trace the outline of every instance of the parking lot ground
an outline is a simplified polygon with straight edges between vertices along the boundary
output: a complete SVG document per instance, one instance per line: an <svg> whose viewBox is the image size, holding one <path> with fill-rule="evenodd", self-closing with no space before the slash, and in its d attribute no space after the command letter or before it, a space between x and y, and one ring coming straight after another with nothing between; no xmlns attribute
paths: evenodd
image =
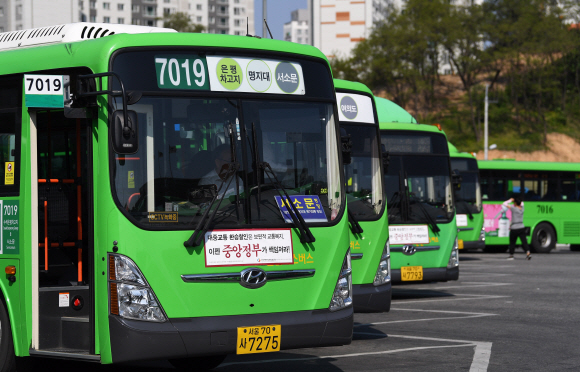
<svg viewBox="0 0 580 372"><path fill-rule="evenodd" d="M532 261L526 261L523 252L517 252L515 261L506 261L507 254L460 253L460 280L440 283L411 283L394 286L392 308L388 314L356 314L352 345L338 347L302 349L276 353L230 356L215 370L220 372L263 371L415 371L545 371L580 370L580 348L578 344L580 332L580 252L571 252L567 247L561 247L549 254L534 254ZM173 370L168 362L144 362L123 366L91 367L91 370L124 371L142 371ZM59 368L73 367L72 363L58 361Z"/></svg>

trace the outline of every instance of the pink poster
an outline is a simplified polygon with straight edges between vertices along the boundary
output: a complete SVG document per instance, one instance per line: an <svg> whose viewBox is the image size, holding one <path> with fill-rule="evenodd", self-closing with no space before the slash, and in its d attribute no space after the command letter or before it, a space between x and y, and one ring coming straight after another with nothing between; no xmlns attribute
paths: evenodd
<svg viewBox="0 0 580 372"><path fill-rule="evenodd" d="M511 219L511 211L507 208L499 204L483 204L484 222L484 226L486 237L509 237L509 230Z"/></svg>

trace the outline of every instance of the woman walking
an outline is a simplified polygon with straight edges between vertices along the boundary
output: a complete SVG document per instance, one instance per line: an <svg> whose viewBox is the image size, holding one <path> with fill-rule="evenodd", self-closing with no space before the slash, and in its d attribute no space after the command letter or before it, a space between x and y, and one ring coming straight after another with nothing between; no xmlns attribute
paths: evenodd
<svg viewBox="0 0 580 372"><path fill-rule="evenodd" d="M520 198L510 198L501 205L511 210L511 222L509 236L509 255L508 260L514 260L514 255L515 245L519 236L523 248L526 252L526 257L529 261L531 258L530 249L526 239L525 228L523 223L524 203Z"/></svg>

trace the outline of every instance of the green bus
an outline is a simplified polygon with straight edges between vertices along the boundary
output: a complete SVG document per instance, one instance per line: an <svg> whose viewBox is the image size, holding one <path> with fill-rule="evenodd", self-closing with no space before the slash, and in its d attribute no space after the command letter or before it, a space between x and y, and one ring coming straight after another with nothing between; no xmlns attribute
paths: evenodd
<svg viewBox="0 0 580 372"><path fill-rule="evenodd" d="M391 259L391 275L393 282L416 280L433 281L457 280L459 276L459 264L457 231L453 190L458 181L452 177L447 139L440 126L419 124L401 107L386 99L375 97L381 132L381 143L389 154L390 161L385 177Z"/></svg>
<svg viewBox="0 0 580 372"><path fill-rule="evenodd" d="M388 235L388 222L383 183L383 158L381 149L378 122L372 92L364 84L336 79L334 81L343 143L351 150L348 156L343 156L346 185L346 193L350 226L350 246L351 250L354 310L358 312L374 312L389 311L391 302L391 279L389 270L390 258Z"/></svg>
<svg viewBox="0 0 580 372"><path fill-rule="evenodd" d="M181 369L216 367L227 355L277 351L285 349L350 344L352 337L353 315L349 236L337 107L330 66L324 55L314 47L247 36L176 33L169 29L107 24L79 23L0 33L0 105L4 183L0 185L2 240L0 254L6 273L0 280L1 371L11 370L14 363L26 363L36 356L93 361L105 364L142 360L166 359Z"/></svg>
<svg viewBox="0 0 580 372"><path fill-rule="evenodd" d="M480 171L486 241L486 246L497 251L505 251L509 242L510 210L502 207L502 203L510 198L519 197L524 201L525 210L524 221L531 250L538 253L549 253L558 243L569 244L572 250L580 250L580 220L578 216L580 204L580 163L536 162L495 159L497 160L478 161Z"/></svg>
<svg viewBox="0 0 580 372"><path fill-rule="evenodd" d="M485 231L483 228L483 216L481 194L479 179L479 172L476 158L471 154L464 152L459 152L453 144L449 143L449 150L451 158L451 167L453 171L461 177L460 187L455 190L456 217L458 232L458 243L459 249L470 250L481 249L485 249Z"/></svg>

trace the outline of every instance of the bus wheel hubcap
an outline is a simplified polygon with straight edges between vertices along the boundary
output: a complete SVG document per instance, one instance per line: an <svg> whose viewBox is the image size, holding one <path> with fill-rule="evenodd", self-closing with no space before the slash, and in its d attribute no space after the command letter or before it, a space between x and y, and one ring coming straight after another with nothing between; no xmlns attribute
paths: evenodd
<svg viewBox="0 0 580 372"><path fill-rule="evenodd" d="M538 233L538 240L540 244L542 247L546 247L550 245L551 241L551 235L544 230L540 230Z"/></svg>

